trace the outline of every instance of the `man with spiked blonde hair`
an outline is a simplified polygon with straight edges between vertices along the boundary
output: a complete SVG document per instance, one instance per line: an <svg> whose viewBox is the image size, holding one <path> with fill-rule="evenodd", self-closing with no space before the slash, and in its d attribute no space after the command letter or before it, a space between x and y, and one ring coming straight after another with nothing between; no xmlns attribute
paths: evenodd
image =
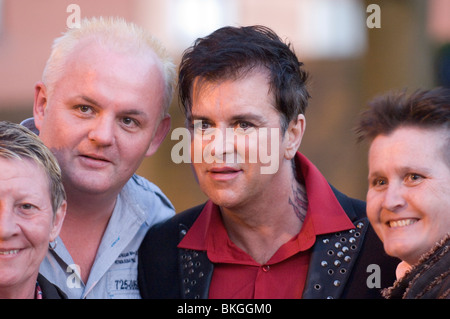
<svg viewBox="0 0 450 319"><path fill-rule="evenodd" d="M40 137L55 155L61 167L68 201L67 217L63 225L56 249L49 252L41 267L41 272L51 281L63 289L69 298L140 298L137 283L137 250L143 237L150 226L173 215L173 206L159 188L135 173L144 158L151 155L156 151L170 129L170 118L168 111L172 95L175 72L173 63L159 42L137 26L118 18L94 18L83 21L80 28L70 29L55 41L41 81L35 85L34 119L25 121L24 125L36 129Z"/></svg>

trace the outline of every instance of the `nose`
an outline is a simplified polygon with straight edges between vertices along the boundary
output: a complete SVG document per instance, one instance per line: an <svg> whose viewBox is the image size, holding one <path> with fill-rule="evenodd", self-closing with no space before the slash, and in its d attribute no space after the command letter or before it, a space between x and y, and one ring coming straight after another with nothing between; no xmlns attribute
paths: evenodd
<svg viewBox="0 0 450 319"><path fill-rule="evenodd" d="M210 142L207 147L209 147L211 151L211 155L215 158L220 161L224 161L227 163L233 163L234 159L235 141L234 142L235 137L232 129L222 129L216 128L214 132L213 136Z"/></svg>
<svg viewBox="0 0 450 319"><path fill-rule="evenodd" d="M92 122L92 126L91 126L88 134L88 138L100 146L109 146L113 144L115 136L114 134L115 124L114 118L110 116L105 115L99 116L97 120Z"/></svg>
<svg viewBox="0 0 450 319"><path fill-rule="evenodd" d="M399 211L404 207L407 205L404 194L404 191L401 185L391 184L389 184L385 192L383 202L382 204L383 208L394 213Z"/></svg>
<svg viewBox="0 0 450 319"><path fill-rule="evenodd" d="M13 211L2 202L0 202L0 241L4 241L13 236L17 233L18 227L18 226L15 220Z"/></svg>

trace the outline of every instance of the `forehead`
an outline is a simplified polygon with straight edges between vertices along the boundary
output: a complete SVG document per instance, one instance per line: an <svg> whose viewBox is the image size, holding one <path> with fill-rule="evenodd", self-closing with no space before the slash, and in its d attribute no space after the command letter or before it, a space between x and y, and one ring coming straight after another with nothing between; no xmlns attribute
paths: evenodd
<svg viewBox="0 0 450 319"><path fill-rule="evenodd" d="M129 52L118 51L96 43L89 39L85 39L75 46L74 50L68 56L60 77L64 81L57 81L55 87L65 94L71 92L91 97L97 100L105 99L105 106L113 101L117 104L124 104L128 103L143 106L162 104L164 89L164 80L161 61L151 49L133 50Z"/></svg>
<svg viewBox="0 0 450 319"><path fill-rule="evenodd" d="M0 157L0 185L10 187L15 185L24 190L31 189L39 190L41 188L47 192L49 192L48 186L49 184L46 172L43 167L30 158L15 159Z"/></svg>
<svg viewBox="0 0 450 319"><path fill-rule="evenodd" d="M229 78L218 81L211 81L199 78L195 79L192 89L192 112L194 116L200 113L208 113L212 115L221 115L240 113L267 113L267 116L279 115L274 105L275 101L274 96L270 89L268 76L266 71L255 70L237 78Z"/></svg>
<svg viewBox="0 0 450 319"><path fill-rule="evenodd" d="M385 161L382 165L402 165L406 166L416 164L431 166L439 162L447 164L448 159L444 156L446 145L448 145L449 133L447 129L432 129L413 127L402 127L395 130L391 133L387 135L380 135L375 138L371 144L369 151L369 162L370 166L376 165L380 159Z"/></svg>

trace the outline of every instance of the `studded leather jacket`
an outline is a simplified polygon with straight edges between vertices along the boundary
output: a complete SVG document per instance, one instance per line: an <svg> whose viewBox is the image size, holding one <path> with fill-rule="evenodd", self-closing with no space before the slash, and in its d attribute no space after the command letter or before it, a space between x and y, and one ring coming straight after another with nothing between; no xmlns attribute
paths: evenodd
<svg viewBox="0 0 450 319"><path fill-rule="evenodd" d="M380 289L388 287L395 281L395 269L400 260L389 257L385 254L382 244L371 227L365 215L365 202L349 198L332 187L335 195L346 213L355 226L352 230L343 232L326 234L318 236L313 247L304 291L302 297L306 299L337 298L382 298ZM208 299L209 287L213 272L214 266L209 260L205 251L190 250L177 248L178 244L193 224L201 212L204 205L200 205L178 214L171 219L150 229L139 250L138 260L138 283L142 298L159 299Z"/></svg>

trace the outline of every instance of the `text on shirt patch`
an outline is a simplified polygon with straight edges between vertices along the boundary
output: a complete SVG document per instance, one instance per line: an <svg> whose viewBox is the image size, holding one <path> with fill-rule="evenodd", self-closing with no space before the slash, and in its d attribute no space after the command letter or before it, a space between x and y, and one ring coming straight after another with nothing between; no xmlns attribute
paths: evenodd
<svg viewBox="0 0 450 319"><path fill-rule="evenodd" d="M124 264L132 262L132 263L136 263L137 261L136 256L137 258L137 252L135 251L129 251L131 252L122 253L119 255L115 262L115 264Z"/></svg>

